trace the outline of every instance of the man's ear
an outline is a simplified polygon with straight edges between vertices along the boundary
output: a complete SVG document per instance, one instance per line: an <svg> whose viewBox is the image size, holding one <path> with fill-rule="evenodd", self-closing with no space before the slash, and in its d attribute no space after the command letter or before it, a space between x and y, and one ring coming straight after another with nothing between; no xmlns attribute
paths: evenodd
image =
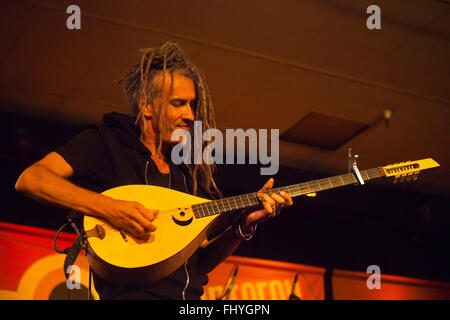
<svg viewBox="0 0 450 320"><path fill-rule="evenodd" d="M149 104L148 103L144 110L144 116L149 119L151 119L153 116L153 109L151 105Z"/></svg>

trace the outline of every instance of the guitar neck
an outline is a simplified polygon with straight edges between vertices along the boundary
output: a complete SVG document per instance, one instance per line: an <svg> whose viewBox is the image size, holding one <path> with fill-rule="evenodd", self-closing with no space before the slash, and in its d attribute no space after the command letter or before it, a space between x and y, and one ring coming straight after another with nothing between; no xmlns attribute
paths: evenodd
<svg viewBox="0 0 450 320"><path fill-rule="evenodd" d="M257 196L257 192L251 193L225 198L191 206L193 210L196 218L200 218L218 214L221 214L237 210L241 210L260 205L260 201ZM306 194L353 184L359 182L353 173L348 173L328 178L319 179L308 182L301 183L288 186L275 188L268 191L262 192L267 194L284 192L289 193L291 197L295 197ZM376 168L360 171L363 180L369 180L386 176L382 168Z"/></svg>

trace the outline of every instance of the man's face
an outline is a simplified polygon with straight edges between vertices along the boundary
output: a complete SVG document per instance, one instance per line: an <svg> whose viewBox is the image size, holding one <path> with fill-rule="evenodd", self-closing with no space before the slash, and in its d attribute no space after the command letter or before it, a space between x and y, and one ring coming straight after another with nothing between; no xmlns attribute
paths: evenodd
<svg viewBox="0 0 450 320"><path fill-rule="evenodd" d="M162 127L161 132L163 141L171 143L178 143L171 141L172 132L177 129L190 129L194 120L194 109L196 102L196 96L194 83L191 79L184 76L175 71L172 78L169 72L166 72L165 81L166 112L165 117L165 129ZM155 131L157 130L157 117L152 117L152 126ZM155 80L162 84L163 77L161 73ZM156 101L160 101L161 97L159 94Z"/></svg>

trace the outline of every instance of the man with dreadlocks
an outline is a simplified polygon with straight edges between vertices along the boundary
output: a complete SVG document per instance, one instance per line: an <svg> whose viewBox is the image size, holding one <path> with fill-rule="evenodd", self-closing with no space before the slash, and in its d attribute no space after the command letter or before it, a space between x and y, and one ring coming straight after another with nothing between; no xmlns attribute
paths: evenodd
<svg viewBox="0 0 450 320"><path fill-rule="evenodd" d="M215 126L213 107L203 74L185 56L182 49L175 43L167 42L159 47L143 50L141 62L131 67L120 81L123 85L132 107L131 115L112 113L104 115L103 124L90 126L66 144L52 152L23 172L16 183L16 189L38 200L69 208L78 212L107 220L109 223L140 240L144 240L157 229L152 222L159 212L153 208L147 208L137 202L114 199L99 193L117 186L135 184L150 184L170 188L202 197L212 199L222 197L213 177L215 166L206 164L173 165L169 152L176 142L170 140L174 129L192 130L194 120L202 122L202 127L205 131ZM166 278L144 287L117 285L94 274L94 284L101 299L199 299L203 293L202 286L207 283L207 274L236 249L242 239L248 240L255 230L257 224L275 215L282 206L292 205L292 198L286 193L268 195L264 193L259 193L264 209L252 212L244 212L238 222L225 230L211 242L197 250L180 268ZM261 190L271 189L274 181L270 179Z"/></svg>

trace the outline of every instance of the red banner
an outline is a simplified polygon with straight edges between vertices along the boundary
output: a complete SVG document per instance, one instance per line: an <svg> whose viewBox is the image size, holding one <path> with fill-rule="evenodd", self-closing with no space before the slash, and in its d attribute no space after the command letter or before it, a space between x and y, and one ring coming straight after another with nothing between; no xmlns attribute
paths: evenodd
<svg viewBox="0 0 450 320"><path fill-rule="evenodd" d="M75 264L78 268L77 272L79 276L80 290L68 290L66 279L63 272L63 266L65 255L56 253L53 249L54 231L0 222L0 299L40 300L55 299L86 299L88 284L88 264L85 255L80 255ZM226 298L232 300L282 300L289 299L291 293L301 299L324 300L324 268L267 260L230 256L209 275L209 282L205 287L205 293L201 299L212 300L224 295L232 277L232 273L236 271L233 285ZM378 286L373 281L374 274L351 272L343 270L334 270L332 280L334 299L450 299L450 284L389 275L380 274ZM69 247L75 239L75 234L61 233L57 245L59 249ZM99 299L93 286L93 298ZM297 281L293 291L293 282L297 274Z"/></svg>
<svg viewBox="0 0 450 320"><path fill-rule="evenodd" d="M303 300L324 300L324 283L323 278L325 270L321 268L289 263L251 258L231 256L224 261L212 272L209 275L210 280L205 289L204 299L215 299L221 295L234 267L238 267L235 281L229 296L229 300L284 300L288 299L292 291L295 275L298 274L298 279L294 288L293 294Z"/></svg>
<svg viewBox="0 0 450 320"><path fill-rule="evenodd" d="M67 292L66 281L63 271L63 266L65 255L56 253L53 249L53 239L55 231L41 229L5 223L0 223L0 299L67 299ZM220 296L232 270L236 264L238 269L232 290L228 296L229 299L288 299L291 292L294 276L299 272L299 277L293 293L301 299L323 299L323 269L295 264L231 256L209 274L209 282L205 288L205 293L202 299L215 299ZM79 268L81 286L88 289L88 264L85 256L80 255L75 263ZM76 235L62 232L58 238L57 247L62 248L70 247ZM74 290L70 290L71 298L75 297ZM99 298L94 288L93 297Z"/></svg>
<svg viewBox="0 0 450 320"><path fill-rule="evenodd" d="M68 292L63 267L65 255L56 253L53 249L53 238L55 231L5 223L0 223L0 299L29 300L66 299L72 292L72 297L76 296L77 291ZM84 288L88 288L89 271L86 257L80 256L75 263L79 267L80 283ZM73 233L61 233L57 244L59 249L71 246L76 237ZM93 289L93 297L98 298L97 293Z"/></svg>
<svg viewBox="0 0 450 320"><path fill-rule="evenodd" d="M336 300L442 300L450 299L450 284L441 282L417 279L391 275L380 274L379 286L375 286L375 284L372 280L374 274L355 272L351 272L343 270L334 270L332 279L333 287L333 298Z"/></svg>

